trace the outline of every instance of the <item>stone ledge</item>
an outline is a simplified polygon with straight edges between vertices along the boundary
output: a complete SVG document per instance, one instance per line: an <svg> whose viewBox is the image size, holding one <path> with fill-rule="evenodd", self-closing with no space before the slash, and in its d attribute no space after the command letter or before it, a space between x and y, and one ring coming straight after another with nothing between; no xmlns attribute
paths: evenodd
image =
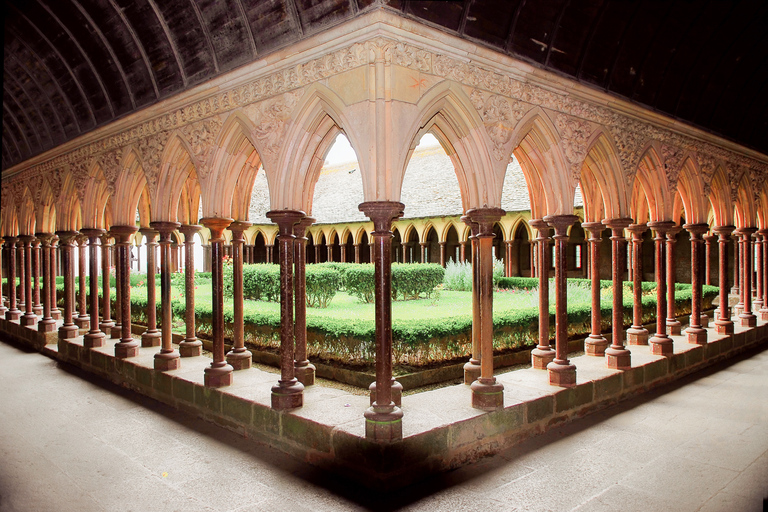
<svg viewBox="0 0 768 512"><path fill-rule="evenodd" d="M317 385L306 389L304 407L290 412L272 410L270 406L270 389L279 376L253 368L237 372L232 386L218 389L203 386L203 370L211 361L205 357L184 358L181 369L163 373L153 370L153 359L158 347L141 348L137 357L122 360L114 357L115 340L109 339L104 347L85 349L82 337L58 341L57 345L47 344L45 334L12 321L0 320L0 334L48 355L184 411L194 414L255 441L267 444L309 463L345 474L370 487L396 487L410 483L431 473L452 469L506 449L531 436L672 381L768 341L768 324L760 320L757 327L749 329L737 326L734 336L719 336L711 328L707 345L687 344L685 335L673 336L674 355L668 358L652 355L648 346L631 346L633 368L624 371L607 369L602 358L581 356L571 359L577 367L577 387L561 388L549 386L546 372L530 368L498 375L498 379L505 387L505 408L488 413L472 409L469 386L461 384L403 397L403 442L381 445L365 439L363 413L368 406L368 398Z"/></svg>

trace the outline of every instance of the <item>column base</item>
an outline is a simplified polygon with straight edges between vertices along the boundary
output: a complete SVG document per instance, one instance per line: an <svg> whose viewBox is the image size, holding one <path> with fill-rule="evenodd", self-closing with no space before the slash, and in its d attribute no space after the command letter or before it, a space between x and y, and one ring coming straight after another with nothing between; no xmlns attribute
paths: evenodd
<svg viewBox="0 0 768 512"><path fill-rule="evenodd" d="M51 318L47 319L43 318L38 324L38 332L53 332L56 328L56 321Z"/></svg>
<svg viewBox="0 0 768 512"><path fill-rule="evenodd" d="M137 341L133 339L129 341L122 341L118 342L115 346L115 357L120 358L129 358L138 356L139 352L139 345Z"/></svg>
<svg viewBox="0 0 768 512"><path fill-rule="evenodd" d="M207 387L212 387L216 388L230 386L233 381L233 368L228 364L223 362L214 367L214 363L205 368L204 373L204 385Z"/></svg>
<svg viewBox="0 0 768 512"><path fill-rule="evenodd" d="M401 407L403 386L393 378L391 380L391 399L395 406ZM370 399L370 405L373 406L376 401L376 382L374 381L369 385Z"/></svg>
<svg viewBox="0 0 768 512"><path fill-rule="evenodd" d="M99 324L99 328L107 337L111 336L111 330L114 326L115 325L114 321L109 320L111 321L104 321L100 323Z"/></svg>
<svg viewBox="0 0 768 512"><path fill-rule="evenodd" d="M190 339L186 339L179 343L179 352L181 357L196 357L202 355L202 341L195 338Z"/></svg>
<svg viewBox="0 0 768 512"><path fill-rule="evenodd" d="M85 334L83 338L84 348L93 348L100 347L104 346L105 342L105 336L103 332L99 331L93 333L91 332Z"/></svg>
<svg viewBox="0 0 768 512"><path fill-rule="evenodd" d="M667 319L666 324L668 335L680 335L682 331L682 325L679 321L675 320L671 320Z"/></svg>
<svg viewBox="0 0 768 512"><path fill-rule="evenodd" d="M311 363L307 363L301 366L294 366L294 373L298 381L304 385L305 387L310 386L315 384L316 371L316 367Z"/></svg>
<svg viewBox="0 0 768 512"><path fill-rule="evenodd" d="M271 408L278 410L287 410L299 408L303 406L303 394L304 386L294 378L292 381L281 381L276 385L271 388Z"/></svg>
<svg viewBox="0 0 768 512"><path fill-rule="evenodd" d="M707 331L701 327L688 327L685 332L686 334L687 342L693 344L698 344L702 345L707 343Z"/></svg>
<svg viewBox="0 0 768 512"><path fill-rule="evenodd" d="M594 356L599 357L604 355L607 348L609 344L606 338L602 336L591 335L585 339L584 346L585 354L589 356Z"/></svg>
<svg viewBox="0 0 768 512"><path fill-rule="evenodd" d="M610 347L605 351L606 361L606 366L611 369L618 369L623 370L631 368L631 352L627 349L623 348L619 349Z"/></svg>
<svg viewBox="0 0 768 512"><path fill-rule="evenodd" d="M752 304L753 304L753 309L751 310L756 312L762 309L763 303L761 299L755 299ZM33 307L33 312L37 313L37 312Z"/></svg>
<svg viewBox="0 0 768 512"><path fill-rule="evenodd" d="M715 332L720 335L730 335L734 334L734 323L730 320L721 320L719 319L715 321Z"/></svg>
<svg viewBox="0 0 768 512"><path fill-rule="evenodd" d="M503 385L497 381L493 377L489 379L480 378L471 384L472 398L472 407L486 411L493 411L503 408L504 400Z"/></svg>
<svg viewBox="0 0 768 512"><path fill-rule="evenodd" d="M53 309L51 312L51 317L55 320L60 320L62 317L61 311L57 309Z"/></svg>
<svg viewBox="0 0 768 512"><path fill-rule="evenodd" d="M175 350L168 352L159 352L154 355L154 370L162 372L176 370L180 368L180 354Z"/></svg>
<svg viewBox="0 0 768 512"><path fill-rule="evenodd" d="M766 321L768 321L768 309L767 309L764 308L759 310L761 320Z"/></svg>
<svg viewBox="0 0 768 512"><path fill-rule="evenodd" d="M79 330L75 324L71 324L69 325L62 325L58 330L58 339L69 339L74 338L79 336Z"/></svg>
<svg viewBox="0 0 768 512"><path fill-rule="evenodd" d="M755 327L757 323L757 319L756 315L749 313L742 313L738 315L740 320L740 325L743 327Z"/></svg>
<svg viewBox="0 0 768 512"><path fill-rule="evenodd" d="M641 327L631 326L627 331L627 343L630 345L648 345L649 333L647 329Z"/></svg>
<svg viewBox="0 0 768 512"><path fill-rule="evenodd" d="M700 321L699 325L704 328L705 328L709 327L710 319L708 315L701 313L699 321Z"/></svg>
<svg viewBox="0 0 768 512"><path fill-rule="evenodd" d="M550 385L562 387L574 387L576 384L576 366L569 363L564 364L553 361L547 365L547 367Z"/></svg>
<svg viewBox="0 0 768 512"><path fill-rule="evenodd" d="M29 326L34 325L37 321L37 317L34 313L30 313L28 314L26 313L20 317L20 325L25 326Z"/></svg>
<svg viewBox="0 0 768 512"><path fill-rule="evenodd" d="M81 317L79 316L73 319L75 325L80 329L89 329L90 327L90 317Z"/></svg>
<svg viewBox="0 0 768 512"><path fill-rule="evenodd" d="M232 366L235 371L250 369L252 365L252 354L248 349L243 349L239 353L232 350L226 354L226 360L229 365Z"/></svg>
<svg viewBox="0 0 768 512"><path fill-rule="evenodd" d="M465 364L463 368L464 370L464 384L469 385L476 381L480 377L481 373L481 369L480 362L471 358L470 361Z"/></svg>
<svg viewBox="0 0 768 512"><path fill-rule="evenodd" d="M147 348L148 347L157 347L161 345L161 341L162 333L158 330L153 330L151 331L145 331L141 336L141 347Z"/></svg>
<svg viewBox="0 0 768 512"><path fill-rule="evenodd" d="M392 404L381 407L375 405L366 410L364 414L365 421L366 439L373 441L383 443L397 442L402 440L402 421L403 413L401 409Z"/></svg>
<svg viewBox="0 0 768 512"><path fill-rule="evenodd" d="M7 310L5 314L5 319L10 321L19 320L22 314L20 310Z"/></svg>
<svg viewBox="0 0 768 512"><path fill-rule="evenodd" d="M670 338L666 336L662 337L658 336L654 336L649 340L649 344L651 347L651 352L653 355L666 356L671 356L673 353L673 342Z"/></svg>
<svg viewBox="0 0 768 512"><path fill-rule="evenodd" d="M554 359L556 354L554 349L549 348L545 349L537 347L531 351L532 365L534 369L546 370L548 366Z"/></svg>
<svg viewBox="0 0 768 512"><path fill-rule="evenodd" d="M743 312L743 305L738 304L733 307L733 315L737 317Z"/></svg>
<svg viewBox="0 0 768 512"><path fill-rule="evenodd" d="M43 314L44 310L42 306L33 306L33 312L37 317L41 317Z"/></svg>
<svg viewBox="0 0 768 512"><path fill-rule="evenodd" d="M120 324L117 324L110 328L110 338L113 339L120 339L122 336L122 328Z"/></svg>

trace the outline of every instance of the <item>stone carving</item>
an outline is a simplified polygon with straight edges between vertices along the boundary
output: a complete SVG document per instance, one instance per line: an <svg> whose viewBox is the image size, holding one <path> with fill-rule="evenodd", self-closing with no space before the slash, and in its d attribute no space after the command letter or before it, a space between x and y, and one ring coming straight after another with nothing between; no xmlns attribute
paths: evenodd
<svg viewBox="0 0 768 512"><path fill-rule="evenodd" d="M700 175L702 182L705 196L709 196L711 192L711 186L713 177L717 166L715 158L712 155L701 152L697 152L697 159L700 171Z"/></svg>
<svg viewBox="0 0 768 512"><path fill-rule="evenodd" d="M115 184L122 168L122 152L115 150L117 151L112 151L103 155L101 161L102 168L107 182L107 190L113 195L115 188Z"/></svg>
<svg viewBox="0 0 768 512"><path fill-rule="evenodd" d="M670 187L675 187L682 167L683 159L683 151L678 147L666 144L661 144L661 150L664 170Z"/></svg>
<svg viewBox="0 0 768 512"><path fill-rule="evenodd" d="M62 178L62 172L60 168L56 167L49 171L46 175L49 184L54 198L57 198L61 194Z"/></svg>
<svg viewBox="0 0 768 512"><path fill-rule="evenodd" d="M568 116L564 114L558 114L555 119L555 123L561 137L560 143L566 158L571 167L572 178L574 185L579 182L582 165L587 154L587 143L593 131L593 127L589 123L572 116Z"/></svg>
<svg viewBox="0 0 768 512"><path fill-rule="evenodd" d="M261 143L261 148L263 152L262 158L277 157L280 151L283 133L286 124L290 118L291 113L302 95L302 91L295 91L285 94L274 100L269 100L251 108L249 115L258 123L254 131L256 137Z"/></svg>
<svg viewBox="0 0 768 512"><path fill-rule="evenodd" d="M486 132L493 143L492 153L497 162L509 158L509 152L506 147L510 140L515 126L524 116L526 112L519 102L512 102L498 95L485 95L480 91L476 89L470 93L470 99L483 121Z"/></svg>
<svg viewBox="0 0 768 512"><path fill-rule="evenodd" d="M393 64L424 72L429 72L432 67L432 53L401 42L387 46L387 53Z"/></svg>
<svg viewBox="0 0 768 512"><path fill-rule="evenodd" d="M144 172L151 195L155 194L157 187L158 175L160 171L162 153L169 136L169 132L161 132L152 136L140 139L136 145L142 159L142 168Z"/></svg>
<svg viewBox="0 0 768 512"><path fill-rule="evenodd" d="M195 167L199 179L204 180L208 175L210 168L210 158L215 147L215 143L223 124L219 116L214 116L210 118L184 127L182 131L188 142L192 152L192 156L196 163Z"/></svg>

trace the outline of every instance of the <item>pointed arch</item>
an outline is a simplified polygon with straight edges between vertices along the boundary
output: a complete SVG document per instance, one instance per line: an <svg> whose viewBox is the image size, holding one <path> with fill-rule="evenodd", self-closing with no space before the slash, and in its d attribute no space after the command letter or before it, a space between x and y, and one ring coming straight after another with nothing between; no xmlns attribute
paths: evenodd
<svg viewBox="0 0 768 512"><path fill-rule="evenodd" d="M39 196L39 202L36 206L36 230L40 233L52 233L56 230L55 207L55 199L52 188L48 179L43 179Z"/></svg>
<svg viewBox="0 0 768 512"><path fill-rule="evenodd" d="M113 204L113 220L115 225L134 226L136 222L136 212L142 195L147 185L146 177L142 169L141 159L134 148L130 147L125 149L125 154L122 159L123 164L115 184L115 200ZM148 204L145 214L148 218L150 209ZM146 202L149 202L148 194L145 194ZM145 219L148 225L149 219Z"/></svg>
<svg viewBox="0 0 768 512"><path fill-rule="evenodd" d="M656 143L651 143L645 150L642 157L639 161L638 168L633 186L632 203L637 210L633 210L632 217L637 220L644 218L645 214L642 210L644 205L640 193L644 195L650 221L665 221L672 220L673 198L669 188L667 179Z"/></svg>
<svg viewBox="0 0 768 512"><path fill-rule="evenodd" d="M161 156L160 170L157 179L157 185L149 201L153 205L152 220L174 222L178 220L178 213L181 206L179 203L187 181L191 179L198 180L194 161L191 155L191 151L186 140L176 131L170 136Z"/></svg>
<svg viewBox="0 0 768 512"><path fill-rule="evenodd" d="M66 173L63 179L60 196L56 204L56 228L60 231L80 230L80 204L76 190L76 186L74 178L71 173Z"/></svg>
<svg viewBox="0 0 768 512"><path fill-rule="evenodd" d="M734 225L734 205L731 196L731 187L728 179L726 169L722 166L718 166L713 176L710 189L709 200L713 212L715 225L722 226Z"/></svg>
<svg viewBox="0 0 768 512"><path fill-rule="evenodd" d="M103 170L99 164L94 161L89 170L89 177L83 204L83 223L84 227L93 228L104 228L104 211L108 199L110 195L107 185Z"/></svg>
<svg viewBox="0 0 768 512"><path fill-rule="evenodd" d="M707 200L704 190L704 184L701 178L701 173L699 167L694 158L689 155L685 159L680 174L677 185L677 190L685 212L685 218L687 223L691 224L706 223L708 208ZM676 215L679 210L676 204L672 213Z"/></svg>
<svg viewBox="0 0 768 512"><path fill-rule="evenodd" d="M259 171L262 167L261 159L258 151L253 151L240 170L234 191L232 206L232 216L235 220L248 221L249 215L250 203L254 186L254 182Z"/></svg>
<svg viewBox="0 0 768 512"><path fill-rule="evenodd" d="M19 210L18 225L19 233L23 235L33 235L35 232L36 225L35 204L32 198L32 194L29 188L26 185L23 190L23 195L20 204Z"/></svg>
<svg viewBox="0 0 768 512"><path fill-rule="evenodd" d="M606 219L626 218L629 214L629 202L628 191L623 178L623 172L617 151L610 135L604 128L600 128L593 135L589 143L589 148L581 172L581 190L584 201L585 218L591 221L598 221Z"/></svg>
<svg viewBox="0 0 768 512"><path fill-rule="evenodd" d="M756 207L754 195L748 173L750 171L745 171L739 178L737 182L737 191L735 207L735 214L736 226L740 228L749 227L754 227L756 224Z"/></svg>

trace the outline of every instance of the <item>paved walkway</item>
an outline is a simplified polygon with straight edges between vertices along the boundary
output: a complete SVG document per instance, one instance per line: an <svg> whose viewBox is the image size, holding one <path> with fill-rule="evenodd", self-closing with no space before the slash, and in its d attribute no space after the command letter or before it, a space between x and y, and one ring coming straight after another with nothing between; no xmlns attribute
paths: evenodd
<svg viewBox="0 0 768 512"><path fill-rule="evenodd" d="M753 352L731 364L722 364L672 385L539 436L497 456L392 493L367 493L355 485L297 462L280 453L141 396L90 377L36 353L29 353L0 341L0 512L135 511L333 511L356 510L500 511L522 510L575 511L762 511L768 492L768 350Z"/></svg>

